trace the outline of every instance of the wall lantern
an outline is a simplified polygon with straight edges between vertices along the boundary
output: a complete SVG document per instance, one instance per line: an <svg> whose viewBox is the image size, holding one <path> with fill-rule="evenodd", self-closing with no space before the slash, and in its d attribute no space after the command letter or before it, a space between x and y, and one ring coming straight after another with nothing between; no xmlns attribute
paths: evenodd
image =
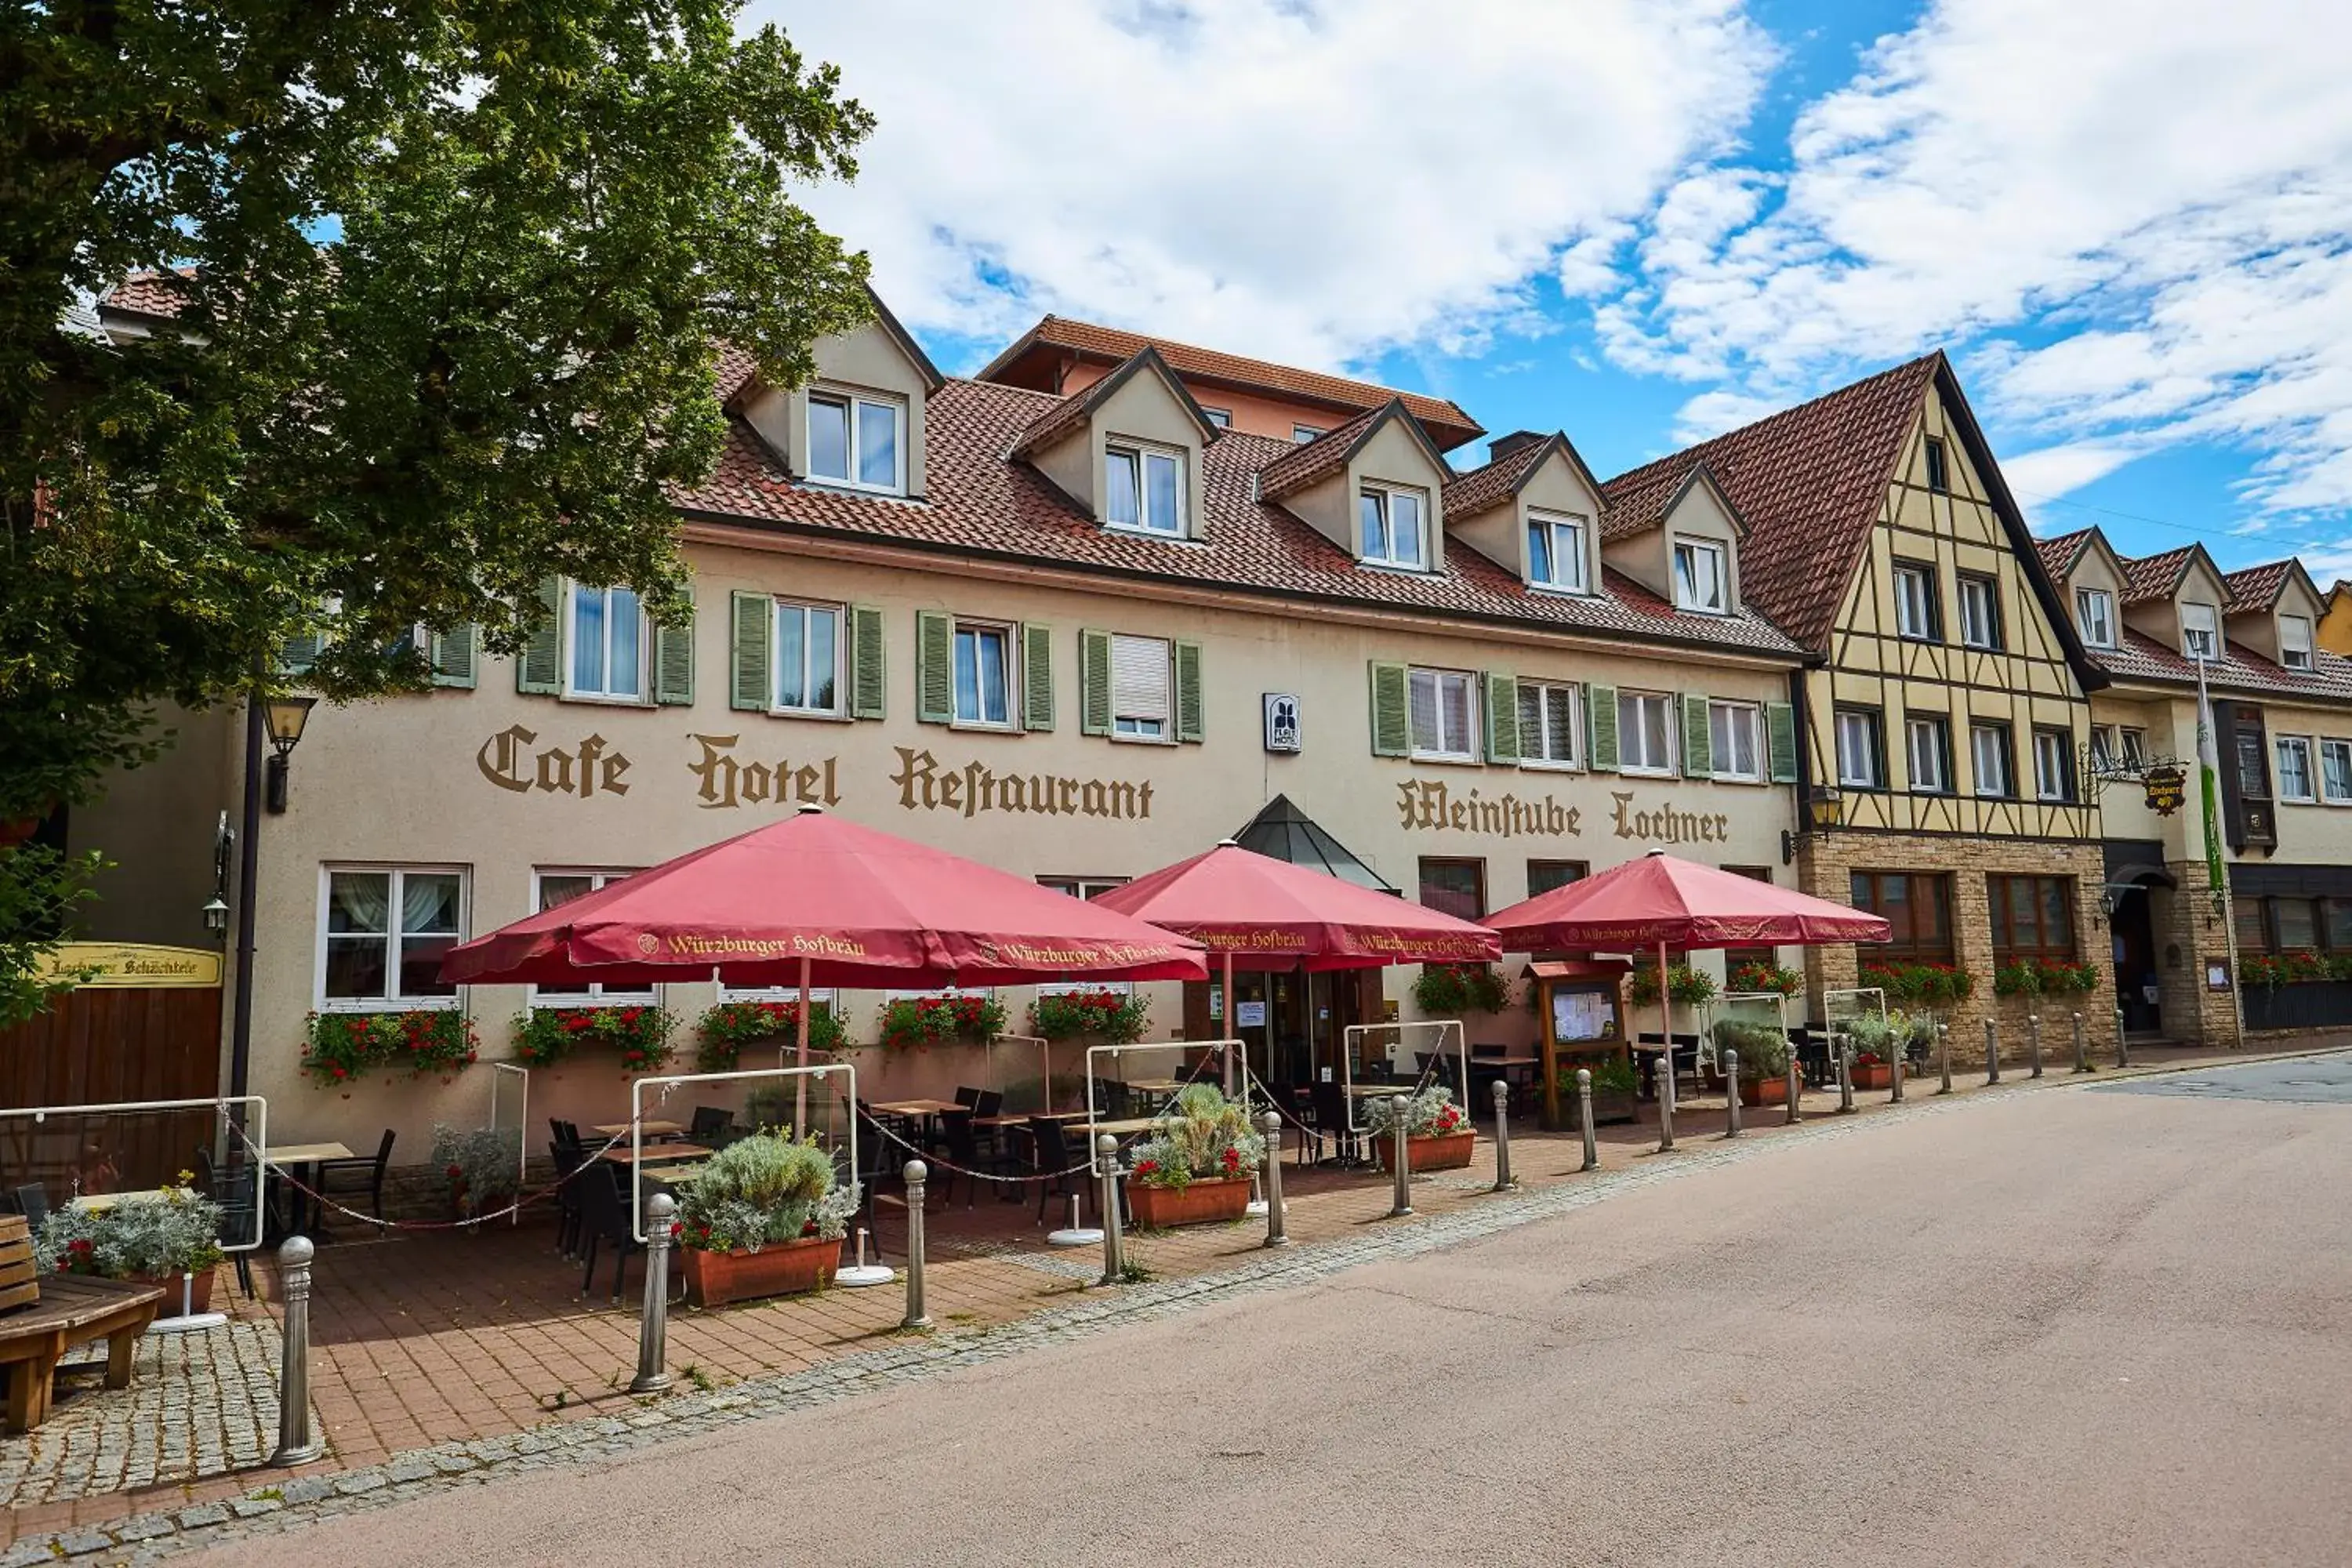
<svg viewBox="0 0 2352 1568"><path fill-rule="evenodd" d="M1792 864L1798 847L1810 838L1828 837L1843 825L1843 799L1836 788L1825 785L1812 789L1803 802L1804 826L1800 830L1783 830L1781 836L1783 865Z"/></svg>
<svg viewBox="0 0 2352 1568"><path fill-rule="evenodd" d="M264 706L265 727L275 754L267 761L267 809L272 814L282 814L287 810L289 756L302 736L309 714L318 699L308 695L268 698Z"/></svg>

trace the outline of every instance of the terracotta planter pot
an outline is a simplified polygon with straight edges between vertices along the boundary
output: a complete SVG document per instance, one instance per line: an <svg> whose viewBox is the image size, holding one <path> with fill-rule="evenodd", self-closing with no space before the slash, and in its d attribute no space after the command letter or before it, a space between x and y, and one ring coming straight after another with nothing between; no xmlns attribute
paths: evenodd
<svg viewBox="0 0 2352 1568"><path fill-rule="evenodd" d="M1244 1217L1252 1184L1244 1178L1196 1179L1181 1190L1129 1182L1126 1192L1134 1225L1145 1228L1171 1228L1181 1226L1234 1221Z"/></svg>
<svg viewBox="0 0 2352 1568"><path fill-rule="evenodd" d="M158 1314L159 1320L183 1317L183 1273L175 1272L163 1277L139 1277L136 1282L161 1286L165 1292ZM215 1272L213 1268L206 1268L195 1274L188 1298L188 1311L201 1315L210 1310Z"/></svg>
<svg viewBox="0 0 2352 1568"><path fill-rule="evenodd" d="M1745 1106L1785 1105L1787 1099L1787 1082L1784 1074L1760 1079L1743 1079L1740 1087L1741 1103Z"/></svg>
<svg viewBox="0 0 2352 1568"><path fill-rule="evenodd" d="M1869 1063L1855 1062L1851 1069L1853 1086L1857 1089L1887 1090L1892 1088L1892 1066L1884 1061Z"/></svg>
<svg viewBox="0 0 2352 1568"><path fill-rule="evenodd" d="M1465 1168L1471 1162L1476 1136L1474 1129L1465 1127L1462 1131L1440 1136L1407 1136L1409 1169L1414 1173ZM1372 1139L1381 1171L1392 1171L1393 1136Z"/></svg>
<svg viewBox="0 0 2352 1568"><path fill-rule="evenodd" d="M830 1286L838 1266L843 1245L842 1238L806 1237L763 1246L759 1251L722 1253L698 1248L682 1248L688 1300L693 1306L706 1308L779 1295L801 1293Z"/></svg>

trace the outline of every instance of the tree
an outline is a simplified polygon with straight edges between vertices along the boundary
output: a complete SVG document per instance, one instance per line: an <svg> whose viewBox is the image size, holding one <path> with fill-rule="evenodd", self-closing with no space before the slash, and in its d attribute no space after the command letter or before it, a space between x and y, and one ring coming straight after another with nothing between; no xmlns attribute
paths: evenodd
<svg viewBox="0 0 2352 1568"><path fill-rule="evenodd" d="M714 385L722 344L746 354L772 385L805 380L814 341L866 318L865 267L793 201L797 182L849 177L871 117L772 26L737 37L738 0L566 0L560 6L399 0L361 8L331 0L48 0L0 15L0 825L86 798L108 771L152 755L159 705L205 706L252 692L292 635L327 638L306 683L338 700L423 686L431 673L412 631L477 625L490 652L519 647L550 574L639 587L656 616L679 608L670 488L707 475L725 432ZM142 268L158 321L144 340L111 343L91 326L91 299Z"/></svg>

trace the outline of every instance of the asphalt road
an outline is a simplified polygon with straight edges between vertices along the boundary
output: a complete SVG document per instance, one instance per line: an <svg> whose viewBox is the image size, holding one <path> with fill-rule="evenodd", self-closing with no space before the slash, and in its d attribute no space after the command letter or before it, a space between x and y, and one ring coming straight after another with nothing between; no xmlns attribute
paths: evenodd
<svg viewBox="0 0 2352 1568"><path fill-rule="evenodd" d="M1989 1564L2345 1564L2352 1550L2352 1061L2225 1079L2284 1096L2059 1090L2016 1095L1785 1144L1447 1252L1364 1268L1316 1286L1244 1297L911 1387L648 1449L625 1461L474 1488L219 1551L236 1564L448 1564L1103 1563ZM2278 1086L2333 1079L2337 1093Z"/></svg>

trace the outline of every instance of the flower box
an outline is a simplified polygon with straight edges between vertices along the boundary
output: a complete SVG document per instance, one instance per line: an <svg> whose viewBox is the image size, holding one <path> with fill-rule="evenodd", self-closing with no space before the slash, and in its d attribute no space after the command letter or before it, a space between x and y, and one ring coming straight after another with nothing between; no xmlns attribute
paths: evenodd
<svg viewBox="0 0 2352 1568"><path fill-rule="evenodd" d="M1851 1068L1852 1085L1857 1089L1888 1090L1892 1086L1892 1065L1886 1062L1855 1062Z"/></svg>
<svg viewBox="0 0 2352 1568"><path fill-rule="evenodd" d="M1133 1224L1143 1228L1169 1228L1190 1225L1236 1221L1245 1216L1252 1184L1246 1177L1229 1178L1196 1178L1181 1188L1129 1182L1125 1189Z"/></svg>
<svg viewBox="0 0 2352 1568"><path fill-rule="evenodd" d="M1740 1097L1743 1106L1785 1105L1787 1101L1787 1081L1785 1076L1776 1075L1759 1079L1743 1078L1740 1084Z"/></svg>
<svg viewBox="0 0 2352 1568"><path fill-rule="evenodd" d="M1412 1173L1465 1168L1471 1162L1476 1135L1474 1129L1465 1128L1454 1133L1407 1137L1409 1168ZM1392 1136L1373 1138L1380 1170L1392 1171L1394 1142Z"/></svg>
<svg viewBox="0 0 2352 1568"><path fill-rule="evenodd" d="M698 1308L709 1308L773 1296L802 1293L830 1286L838 1267L843 1245L842 1239L813 1237L766 1244L759 1251L718 1252L698 1247L682 1248L688 1300Z"/></svg>

